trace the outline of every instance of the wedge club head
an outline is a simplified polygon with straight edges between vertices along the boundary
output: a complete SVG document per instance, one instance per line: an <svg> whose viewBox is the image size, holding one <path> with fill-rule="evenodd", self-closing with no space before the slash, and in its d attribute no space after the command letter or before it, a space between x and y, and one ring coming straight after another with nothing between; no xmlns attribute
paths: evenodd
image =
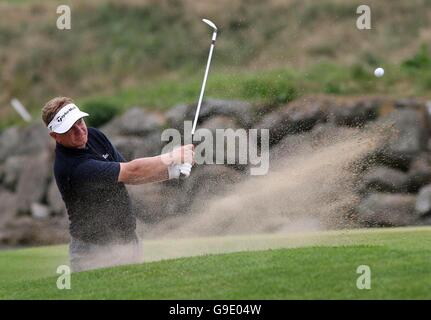
<svg viewBox="0 0 431 320"><path fill-rule="evenodd" d="M216 33L218 29L217 28L215 24L211 21L207 19L202 19L203 22L207 24L212 28L213 28Z"/></svg>

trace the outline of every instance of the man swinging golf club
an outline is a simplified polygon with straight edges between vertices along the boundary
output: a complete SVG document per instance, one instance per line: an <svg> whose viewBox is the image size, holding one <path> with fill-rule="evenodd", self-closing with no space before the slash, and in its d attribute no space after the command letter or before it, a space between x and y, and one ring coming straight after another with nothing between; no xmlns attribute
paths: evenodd
<svg viewBox="0 0 431 320"><path fill-rule="evenodd" d="M70 249L70 263L73 271L80 271L110 265L141 262L142 252L135 232L136 220L132 212L131 202L125 184L140 184L178 178L182 172L185 176L189 175L194 159L193 144L176 148L172 152L153 157L135 159L127 162L102 132L94 128L87 128L84 119L88 114L81 111L69 97L58 97L51 100L43 107L42 117L56 143L54 170L56 182L66 206L69 217L71 238Z"/></svg>
<svg viewBox="0 0 431 320"><path fill-rule="evenodd" d="M191 144L176 148L171 152L154 157L140 158L127 162L102 132L94 128L87 128L84 119L88 114L80 111L70 98L58 97L51 100L43 107L42 118L50 132L50 136L56 140L54 171L56 182L66 206L69 215L71 240L69 253L72 271L80 271L110 265L141 262L142 250L135 232L136 220L132 213L131 202L124 184L141 184L177 178L181 175L189 177L194 160L194 146ZM213 29L211 45L192 130L192 136L195 131L217 34L217 27L208 19L202 20Z"/></svg>

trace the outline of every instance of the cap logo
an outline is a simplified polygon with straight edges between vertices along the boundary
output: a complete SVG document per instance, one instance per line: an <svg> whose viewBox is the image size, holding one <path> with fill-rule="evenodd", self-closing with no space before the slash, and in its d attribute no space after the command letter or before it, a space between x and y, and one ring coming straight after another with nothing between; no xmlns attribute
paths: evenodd
<svg viewBox="0 0 431 320"><path fill-rule="evenodd" d="M66 110L65 111L62 115L57 118L57 122L62 122L62 121L64 118L68 113L76 108L76 106L72 106Z"/></svg>

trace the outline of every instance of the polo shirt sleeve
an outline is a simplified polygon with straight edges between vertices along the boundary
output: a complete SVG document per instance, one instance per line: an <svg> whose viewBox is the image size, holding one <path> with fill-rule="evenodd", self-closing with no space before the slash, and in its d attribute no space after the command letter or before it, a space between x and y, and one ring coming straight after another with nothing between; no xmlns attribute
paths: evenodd
<svg viewBox="0 0 431 320"><path fill-rule="evenodd" d="M118 182L118 178L120 171L120 163L118 162L99 161L99 160L90 159L79 165L73 172L72 179L74 183L94 183L113 184Z"/></svg>

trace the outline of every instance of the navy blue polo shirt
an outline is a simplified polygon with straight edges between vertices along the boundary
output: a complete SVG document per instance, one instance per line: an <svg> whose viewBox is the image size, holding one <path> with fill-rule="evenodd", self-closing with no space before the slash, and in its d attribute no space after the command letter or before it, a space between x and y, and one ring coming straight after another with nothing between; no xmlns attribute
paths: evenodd
<svg viewBox="0 0 431 320"><path fill-rule="evenodd" d="M57 143L55 152L54 173L56 182L66 206L70 222L70 233L73 238L96 244L121 243L135 239L136 219L133 213L131 202L126 188L123 183L117 182L120 170L120 162L126 161L102 132L94 128L88 128L88 140L85 149L69 148Z"/></svg>

